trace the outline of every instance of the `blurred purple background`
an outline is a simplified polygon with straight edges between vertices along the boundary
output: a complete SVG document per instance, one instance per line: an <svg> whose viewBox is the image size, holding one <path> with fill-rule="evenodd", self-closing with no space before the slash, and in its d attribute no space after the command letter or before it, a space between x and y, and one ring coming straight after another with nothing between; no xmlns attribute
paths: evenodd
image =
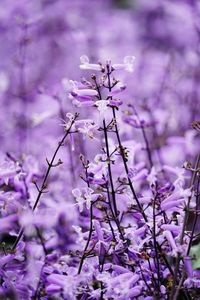
<svg viewBox="0 0 200 300"><path fill-rule="evenodd" d="M152 117L160 121L159 134L164 140L170 134L183 136L187 131L189 135L190 124L199 117L197 107L199 103L199 63L200 11L199 1L140 0L136 1L103 1L37 0L33 1L25 0L16 1L2 0L0 6L0 100L1 104L0 123L1 150L14 151L20 154L30 152L38 154L44 146L50 143L49 139L57 133L61 106L64 113L71 110L71 102L67 96L67 92L62 85L63 78L79 79L79 57L84 53L93 61L104 61L109 58L114 62L121 62L125 55L136 55L136 64L135 71L127 80L128 87L127 102L134 101L146 116L151 111Z"/></svg>

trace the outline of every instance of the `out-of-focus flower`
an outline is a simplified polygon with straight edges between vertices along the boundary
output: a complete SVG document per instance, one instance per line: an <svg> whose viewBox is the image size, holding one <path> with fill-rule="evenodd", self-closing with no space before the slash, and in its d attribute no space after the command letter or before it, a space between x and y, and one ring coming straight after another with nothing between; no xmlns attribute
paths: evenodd
<svg viewBox="0 0 200 300"><path fill-rule="evenodd" d="M82 212L84 207L83 206L85 202L86 204L86 208L89 209L91 205L92 200L94 200L94 196L93 198L92 195L94 192L91 188L83 188L82 191L79 189L77 188L72 190L72 193L76 200L79 207L80 212Z"/></svg>
<svg viewBox="0 0 200 300"><path fill-rule="evenodd" d="M8 75L9 74L4 73L6 72L0 71L0 94L4 93L8 90L10 82Z"/></svg>
<svg viewBox="0 0 200 300"><path fill-rule="evenodd" d="M105 115L108 110L108 108L109 100L98 100L100 101L96 101L95 104L100 113L100 117L101 119L105 118Z"/></svg>
<svg viewBox="0 0 200 300"><path fill-rule="evenodd" d="M113 88L112 87L112 91L108 94L111 96L113 96L122 92L126 89L126 85L124 83L120 82Z"/></svg>
<svg viewBox="0 0 200 300"><path fill-rule="evenodd" d="M176 257L178 250L178 249L175 241L173 237L171 232L169 230L165 230L164 233L163 233L167 240L172 250L173 255L175 255Z"/></svg>
<svg viewBox="0 0 200 300"><path fill-rule="evenodd" d="M123 64L111 64L111 62L109 61L107 61L107 65L111 65L114 70L124 70L129 72L133 72L134 68L135 57L133 56L125 56L124 59ZM85 55L84 55L80 57L80 59L81 63L80 68L86 70L103 71L105 71L106 67L101 64L92 64L89 62L89 58Z"/></svg>
<svg viewBox="0 0 200 300"><path fill-rule="evenodd" d="M155 169L155 167L152 167L150 172L148 176L147 175L147 180L149 183L151 187L153 185L154 187L157 181L157 173Z"/></svg>
<svg viewBox="0 0 200 300"><path fill-rule="evenodd" d="M176 167L175 168L173 167L164 165L163 168L164 170L169 172L173 174L177 177L175 181L174 180L174 185L177 186L182 187L184 184L187 177L186 172L184 168Z"/></svg>
<svg viewBox="0 0 200 300"><path fill-rule="evenodd" d="M82 193L81 193L80 189L76 188L77 189L73 189L72 192L72 193L76 200L78 204L80 212L84 211L83 210L83 204L85 203L85 199L82 197Z"/></svg>
<svg viewBox="0 0 200 300"><path fill-rule="evenodd" d="M97 131L99 127L94 121L89 119L84 119L86 120L77 120L74 125L75 129L79 132L83 134L83 135L92 139L96 137L94 136Z"/></svg>
<svg viewBox="0 0 200 300"><path fill-rule="evenodd" d="M114 64L111 66L115 69L113 70L125 70L129 72L133 72L134 68L135 57L133 56L125 56L124 59L123 64Z"/></svg>
<svg viewBox="0 0 200 300"><path fill-rule="evenodd" d="M92 100L96 95L97 97L98 93L97 91L93 89L85 88L85 86L75 81L70 80L69 82L71 86L70 95L74 98L78 100L83 101Z"/></svg>
<svg viewBox="0 0 200 300"><path fill-rule="evenodd" d="M85 55L84 55L80 57L80 63L81 61L80 68L86 70L102 71L102 66L99 64L92 64L89 62L89 58Z"/></svg>
<svg viewBox="0 0 200 300"><path fill-rule="evenodd" d="M6 217L0 219L0 230L1 234L4 233L6 233L12 230L16 227L16 224L18 219L16 214L12 214L14 215L10 215Z"/></svg>
<svg viewBox="0 0 200 300"><path fill-rule="evenodd" d="M18 163L16 163L10 160L5 160L1 162L0 167L0 180L8 184L9 179L16 178L18 177L21 172L21 168Z"/></svg>

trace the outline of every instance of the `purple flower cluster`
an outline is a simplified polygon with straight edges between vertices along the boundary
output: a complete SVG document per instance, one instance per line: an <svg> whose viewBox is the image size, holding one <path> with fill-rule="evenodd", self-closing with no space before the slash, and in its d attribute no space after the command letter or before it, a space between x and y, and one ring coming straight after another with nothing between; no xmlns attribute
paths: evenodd
<svg viewBox="0 0 200 300"><path fill-rule="evenodd" d="M22 299L109 300L200 299L199 223L200 185L200 153L199 149L200 117L198 106L200 93L199 86L199 27L200 7L197 1L117 1L59 1L37 0L34 5L27 0L21 0L15 4L3 1L7 11L0 9L0 40L7 41L0 51L0 94L2 105L0 136L2 145L0 162L0 299ZM81 64L77 69L78 56Z"/></svg>

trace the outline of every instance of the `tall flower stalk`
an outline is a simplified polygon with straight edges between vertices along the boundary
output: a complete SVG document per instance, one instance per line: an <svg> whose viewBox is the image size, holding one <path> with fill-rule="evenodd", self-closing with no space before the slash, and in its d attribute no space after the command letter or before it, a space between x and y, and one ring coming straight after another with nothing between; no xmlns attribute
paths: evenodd
<svg viewBox="0 0 200 300"><path fill-rule="evenodd" d="M120 69L132 71L132 67L127 67L126 62L133 64L133 58L126 58L124 64L120 64L112 65L110 61L105 64L90 64L89 59L85 56L81 58L81 68L96 71L103 74L100 78L96 73L91 76L93 82L83 81L80 90L77 83L72 85L73 87L71 94L74 104L79 107L86 106L97 108L100 114L100 125L99 130L103 132L105 144L103 148L105 155L105 160L100 159L107 171L101 174L101 182L95 178L95 173L90 173L90 164L89 162L87 172L93 176L85 182L90 182L89 186L95 191L101 191L101 196L104 203L92 202L90 206L90 228L85 248L82 255L79 267L78 274L80 274L83 267L83 262L87 256L98 256L92 232L95 232L95 219L102 225L100 230L105 231L106 222L108 222L112 232L112 242L115 246L111 251L112 246L103 247L99 240L100 259L103 250L103 259L105 264L112 261L112 257L117 256L116 245L119 241L114 238L117 234L121 237L123 250L128 259L131 260L132 252L129 246L130 241L127 237L126 230L124 223L129 214L134 218L136 215L140 216L140 224L137 230L143 232L141 242L143 246L136 245L142 254L134 254L135 265L133 268L122 259L120 263L124 268L140 275L145 287L138 286L144 295L149 296L153 295L153 290L157 298L166 299L172 293L179 282L177 278L180 272L183 267L180 263L180 259L183 255L182 249L183 243L187 240L184 229L187 223L187 217L174 218L176 213L182 215L181 210L184 209L184 202L181 197L188 192L184 191L183 182L176 179L174 186L176 188L168 191L163 187L163 183L158 177L158 173L152 159L152 153L143 124L133 105L130 104L141 127L149 162L150 170L144 173L143 177L141 177L141 184L147 184L146 179L150 184L150 193L149 200L143 205L143 199L137 195L132 178L130 175L129 158L128 150L123 146L119 131L118 118L116 113L122 103L116 96L125 89L125 85L113 77L113 73ZM124 170L120 167L120 171L125 173L126 177L122 179L118 178L121 188L121 193L127 197L127 192L132 195L132 204L128 209L122 212L124 218L119 218L121 213L118 207L118 199L119 195L116 186L116 165L115 151L110 150L110 140L111 136L116 138L117 144L116 148L120 156ZM98 219L93 210L95 208L102 210L106 210L106 218ZM136 267L142 263L147 263L149 270L149 279L146 279L146 273L143 267ZM191 237L187 250L188 256L194 234L194 227L197 221L194 221ZM188 299L189 295L187 289L182 289L181 294L184 299ZM171 202L171 198L183 204L174 208ZM182 285L184 281L184 277L179 279ZM190 201L186 209L188 212L190 208ZM174 266L171 262L174 258L176 262ZM175 293L179 294L180 286ZM171 292L167 292L168 284ZM104 208L107 202L109 207ZM191 201L192 194L188 197ZM147 241L143 244L142 239ZM109 221L106 219L111 215Z"/></svg>
<svg viewBox="0 0 200 300"><path fill-rule="evenodd" d="M71 119L67 125L66 127L66 131L63 137L59 143L50 161L47 158L46 161L48 166L42 182L41 187L38 187L37 182L34 182L35 185L38 191L38 194L32 209L34 212L37 207L39 202L42 195L43 194L47 192L46 190L47 188L47 182L51 169L60 165L61 163L62 165L62 161L59 159L57 163L55 163L55 160L57 156L59 149L63 146L66 139L70 133L70 131L72 127L78 116L76 113L75 116L71 118ZM12 250L15 250L18 244L24 233L24 228L21 228L19 233L12 247Z"/></svg>
<svg viewBox="0 0 200 300"><path fill-rule="evenodd" d="M137 299L141 300L166 299L193 299L193 288L198 289L200 278L192 266L193 243L199 238L196 232L199 209L199 154L194 167L189 163L179 167L157 164L155 157L156 150L146 130L148 123L141 118L134 104L130 103L126 112L119 108L125 104L119 97L125 98L126 85L114 77L120 72L133 72L135 57L127 56L121 64L113 64L109 61L95 64L90 62L88 56L81 56L81 70L93 71L89 79L83 77L80 82L71 80L67 83L69 98L82 115L87 109L87 116L79 119L77 114L67 113L68 120L64 125L65 133L57 146L51 160L46 159L47 169L40 186L34 178L34 174L29 175L36 187L38 192L29 216L23 215L22 220L36 236L21 240L26 226L22 227L12 247L12 251L3 248L5 261L28 259L27 253L31 253L32 245L37 242L40 249L31 255L36 255L40 267L37 271L37 282L32 289L33 298L54 297L61 299ZM48 181L51 170L63 163L60 159L56 162L57 155L69 135L73 155L79 155L83 171L71 193L67 193L65 204L59 208L59 200L49 203L48 221L41 221L41 215L45 220L46 208L42 205L38 208L42 195L47 192ZM14 159L10 170L3 171L4 181L12 186L20 173L23 178L27 195L28 182L22 168ZM84 153L78 153L77 143L80 135L95 142L95 148ZM142 138L139 143L135 137L123 130L123 125L141 129ZM9 230L10 226L17 229L15 214L4 218L4 227ZM71 223L69 227L65 215L66 205L73 211ZM22 183L17 181L15 189L22 189ZM190 222L189 217L192 212L194 217L189 231ZM50 214L57 214L52 222L49 218ZM189 171L193 175L188 185L188 175ZM73 170L73 177L80 166ZM44 226L48 223L48 231ZM198 130L195 122L194 129ZM28 229L25 236L29 236ZM90 148L88 140L86 144Z"/></svg>

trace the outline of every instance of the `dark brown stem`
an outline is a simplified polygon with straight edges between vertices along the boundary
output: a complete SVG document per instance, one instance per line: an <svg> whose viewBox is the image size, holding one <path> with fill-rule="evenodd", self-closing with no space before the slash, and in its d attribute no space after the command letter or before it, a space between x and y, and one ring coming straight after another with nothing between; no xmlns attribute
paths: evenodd
<svg viewBox="0 0 200 300"><path fill-rule="evenodd" d="M124 148L123 148L119 134L118 125L117 127L116 116L115 109L114 107L112 108L113 112L113 117L115 121L115 131L117 138L118 143L120 151L124 166L128 182L129 185L132 193L136 201L138 207L146 223L148 220L145 214L137 196L132 183L131 179L129 177L129 171L126 159L124 152Z"/></svg>
<svg viewBox="0 0 200 300"><path fill-rule="evenodd" d="M50 162L48 162L48 167L46 172L41 186L38 190L38 194L32 210L35 211L36 208L43 193L44 193L47 186L47 181L49 174L51 170L54 166L54 162L56 158L58 152L61 146L63 146L65 140L70 133L71 128L78 116L78 114L75 114L75 116L71 123L69 127L66 131L61 141L59 142L57 147ZM12 245L12 250L15 250L24 232L24 228L21 228L19 233L13 246Z"/></svg>
<svg viewBox="0 0 200 300"><path fill-rule="evenodd" d="M135 108L131 103L131 107L132 107L137 118L139 122L142 133L146 147L146 149L148 157L149 162L151 169L153 166L153 162L150 148L147 136L145 131L144 126L145 125L141 124L141 121L136 109Z"/></svg>
<svg viewBox="0 0 200 300"><path fill-rule="evenodd" d="M116 119L115 107L112 108L113 113L113 117L115 122L115 131L117 138L118 143L122 158L126 174L129 186L130 186L131 191L139 209L139 210L145 221L146 222L148 222L148 220L144 211L140 203L135 191L131 180L129 177L129 171L125 155L123 147L121 141L117 124ZM168 261L163 252L161 247L157 241L156 242L156 246L160 253L160 254L164 261L171 274L173 275L173 271ZM109 87L110 87L110 72L107 73L108 79L108 83ZM108 90L111 91L111 88Z"/></svg>
<svg viewBox="0 0 200 300"><path fill-rule="evenodd" d="M170 300L176 300L178 296L180 288L181 288L180 283L176 290L177 276L179 271L179 267L181 259L181 255L182 254L178 253L176 261L175 270L174 272L173 285ZM184 244L183 243L185 232L186 227L188 220L189 214L189 210L191 199L191 195L190 197L189 195L187 204L185 208L185 215L184 217L182 230L180 238L180 245ZM191 179L190 186L192 188L193 188L196 178L197 173L195 172L194 172ZM198 154L195 165L195 169L197 169L199 165L200 159L200 154Z"/></svg>
<svg viewBox="0 0 200 300"><path fill-rule="evenodd" d="M85 247L82 255L81 258L78 270L78 274L82 273L81 272L84 261L87 256L87 253L86 252L88 248L91 238L93 229L93 204L95 203L91 203L90 210L90 226L89 233Z"/></svg>
<svg viewBox="0 0 200 300"><path fill-rule="evenodd" d="M115 190L112 177L112 173L110 161L110 155L109 148L108 137L106 123L104 118L103 123L103 128L105 140L106 146L106 151L108 167L109 181L110 179L111 191L112 196L114 211L116 219L118 215L117 207L116 203ZM96 80L96 78L94 78L94 83L95 81L96 88L98 92L99 100L102 100L102 98L101 94L100 89Z"/></svg>
<svg viewBox="0 0 200 300"><path fill-rule="evenodd" d="M113 204L115 215L117 218L118 214L116 202L115 191L112 177L112 173L110 161L110 157L109 148L107 132L105 121L105 118L103 121L104 134L106 146L106 152L108 163L108 170L110 182L111 188L111 192L112 196Z"/></svg>
<svg viewBox="0 0 200 300"><path fill-rule="evenodd" d="M156 204L156 195L153 201L153 230L152 235L154 244L155 254L155 263L156 261L155 265L157 265L158 279L158 286L159 288L161 284L160 271L160 266L158 250L157 246L156 233L156 216L155 212L156 206L155 208ZM160 292L160 287L159 290Z"/></svg>
<svg viewBox="0 0 200 300"><path fill-rule="evenodd" d="M191 248L194 236L195 229L198 218L198 206L199 202L198 200L199 196L198 192L199 194L200 184L200 176L198 179L196 197L196 206L195 217L192 225L192 229L191 233L190 240L187 251L187 254L186 254L188 257Z"/></svg>

